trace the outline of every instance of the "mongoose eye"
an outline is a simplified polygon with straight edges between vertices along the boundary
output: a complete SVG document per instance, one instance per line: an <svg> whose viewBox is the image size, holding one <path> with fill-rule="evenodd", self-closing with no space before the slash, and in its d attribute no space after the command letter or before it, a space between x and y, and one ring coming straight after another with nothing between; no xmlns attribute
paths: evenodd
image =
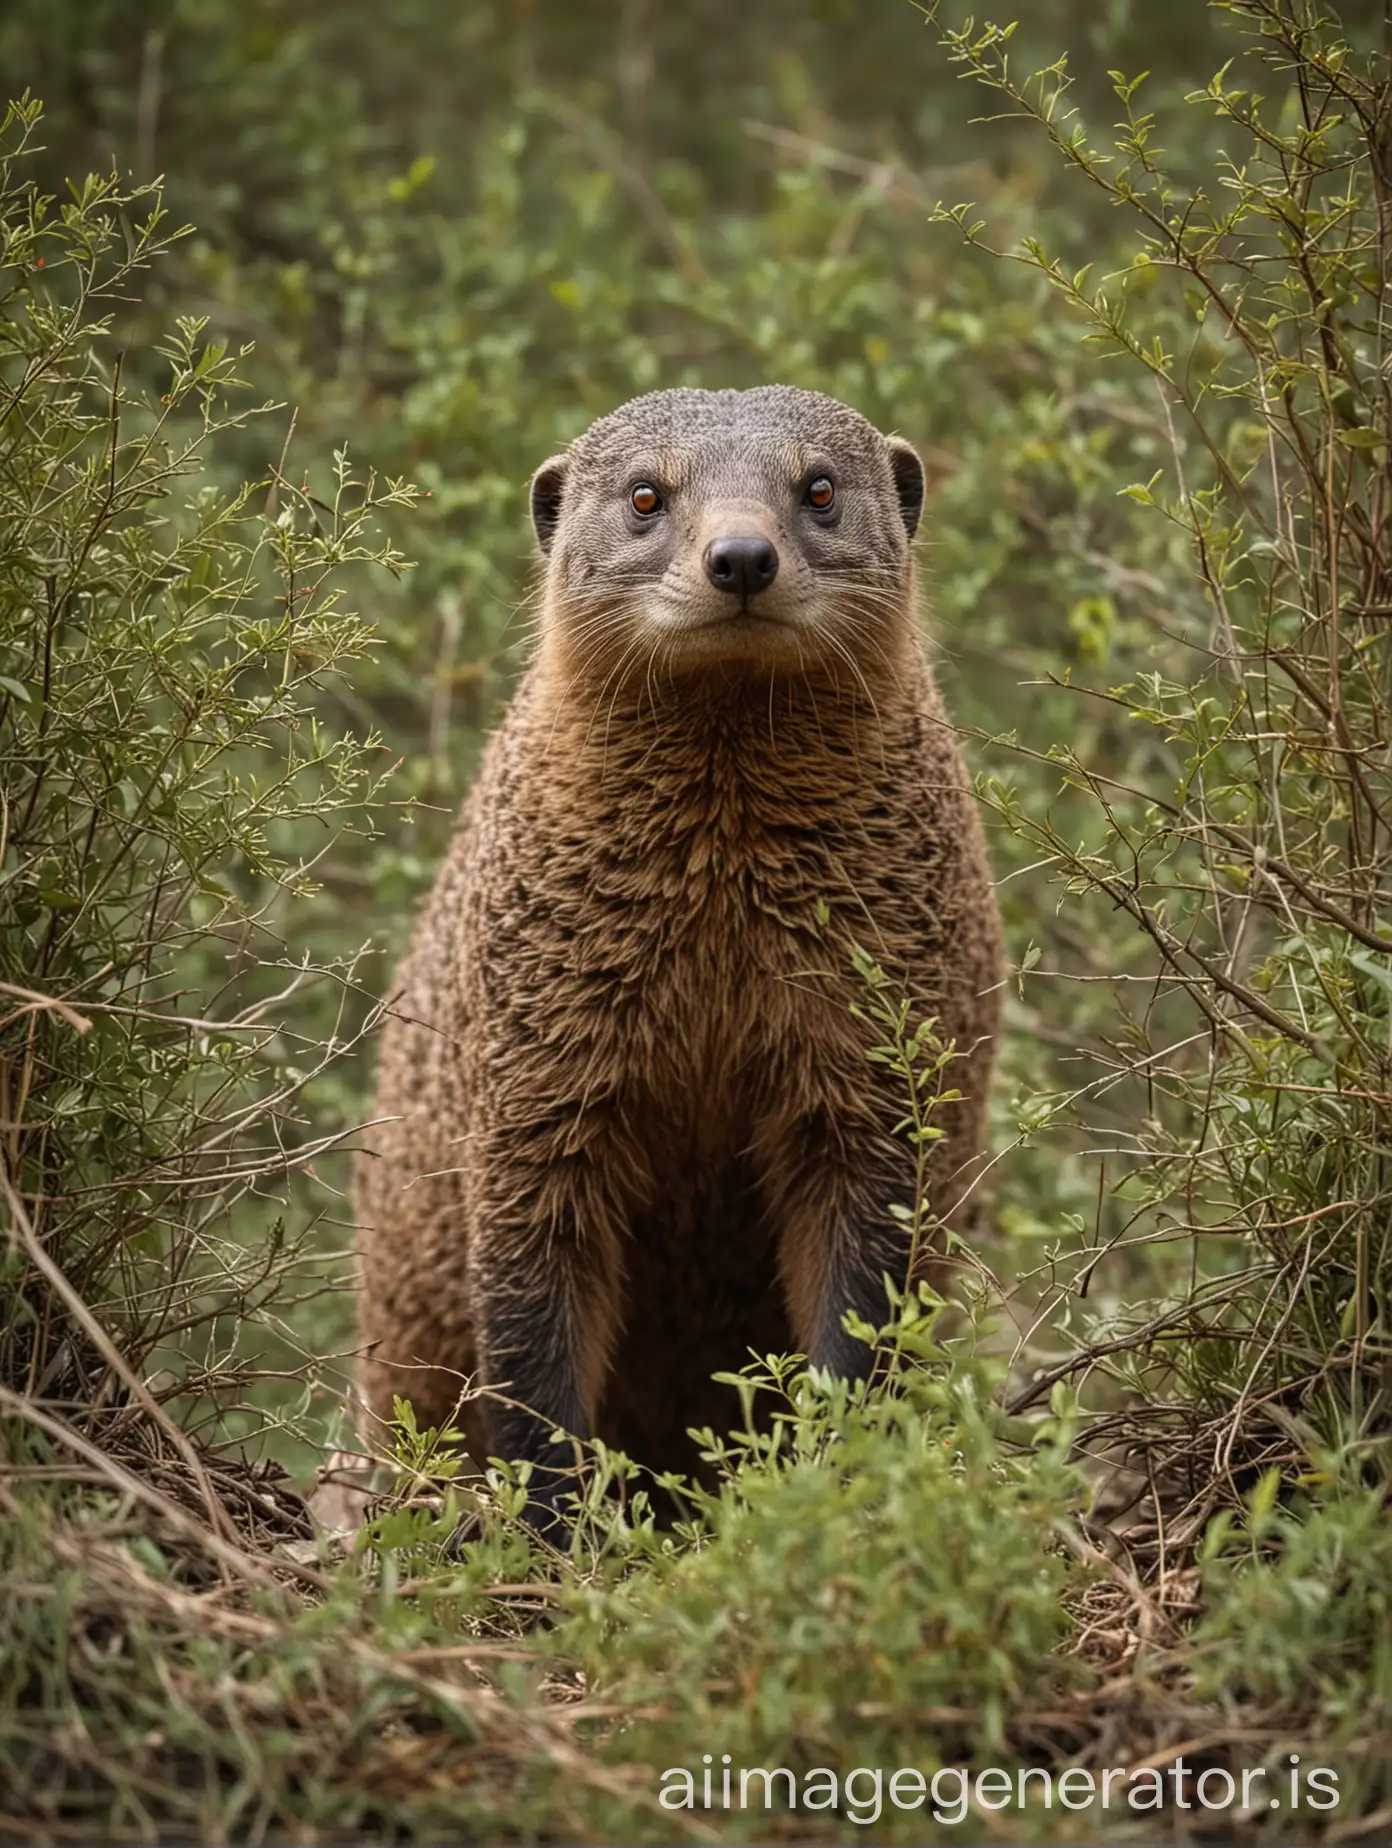
<svg viewBox="0 0 1392 1848"><path fill-rule="evenodd" d="M809 483L806 492L806 502L817 511L827 511L833 505L835 498L835 486L829 477L823 475L815 478Z"/></svg>
<svg viewBox="0 0 1392 1848"><path fill-rule="evenodd" d="M631 505L634 512L643 517L648 517L655 514L662 509L663 503L661 495L650 483L640 482L632 488L630 496Z"/></svg>

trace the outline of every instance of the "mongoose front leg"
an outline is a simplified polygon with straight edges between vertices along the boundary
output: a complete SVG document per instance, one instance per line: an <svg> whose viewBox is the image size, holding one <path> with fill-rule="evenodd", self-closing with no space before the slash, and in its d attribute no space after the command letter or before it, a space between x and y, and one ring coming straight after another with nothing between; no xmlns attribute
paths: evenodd
<svg viewBox="0 0 1392 1848"><path fill-rule="evenodd" d="M909 1206L912 1196L911 1166L896 1145L887 1145L876 1123L846 1123L831 1106L783 1124L770 1140L766 1173L780 1234L780 1265L794 1334L811 1363L853 1381L871 1376L876 1360L875 1349L843 1327L850 1311L878 1330L890 1318L886 1276L903 1288L911 1255L911 1230L889 1209Z"/></svg>
<svg viewBox="0 0 1392 1848"><path fill-rule="evenodd" d="M825 1226L826 1253L817 1278L813 1281L807 1323L806 1349L809 1363L851 1380L871 1377L876 1361L876 1349L844 1328L845 1316L852 1311L875 1330L883 1326L891 1315L885 1277L902 1289L909 1261L909 1240L885 1228L877 1215L857 1211L849 1200Z"/></svg>
<svg viewBox="0 0 1392 1848"><path fill-rule="evenodd" d="M480 1137L470 1203L472 1223L488 1232L474 1244L469 1278L478 1336L484 1440L489 1455L533 1464L527 1513L535 1526L547 1527L578 1480L573 1457L550 1440L558 1428L579 1439L590 1438L617 1331L622 1280L622 1240L629 1208L617 1195L615 1177L634 1175L633 1162L620 1162L594 1138L576 1150L574 1135L558 1151L546 1135L521 1135L514 1129Z"/></svg>

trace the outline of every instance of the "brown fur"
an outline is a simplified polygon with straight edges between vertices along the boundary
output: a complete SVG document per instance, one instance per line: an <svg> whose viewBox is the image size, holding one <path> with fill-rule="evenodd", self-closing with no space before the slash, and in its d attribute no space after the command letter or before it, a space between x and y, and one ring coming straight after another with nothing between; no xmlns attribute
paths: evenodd
<svg viewBox="0 0 1392 1848"><path fill-rule="evenodd" d="M834 401L774 387L764 393L659 393L605 419L538 477L533 510L550 557L539 653L491 745L434 891L418 921L382 1046L374 1152L359 1164L362 1386L371 1413L389 1417L393 1392L411 1398L423 1423L443 1420L471 1375L537 1409L540 1423L483 1400L465 1410L473 1450L547 1458L551 1425L606 1437L653 1466L689 1465L688 1425L729 1422L734 1397L708 1378L759 1353L797 1348L846 1372L863 1371L866 1354L839 1327L847 1306L883 1320L883 1272L904 1276L903 1232L886 1208L912 1197L913 1152L894 1126L904 1110L901 1084L869 1062L844 948L848 933L864 943L959 1051L930 1171L933 1210L951 1219L980 1171L1001 965L997 914L969 784L917 630L909 541L922 489L916 459ZM701 544L730 525L772 535L785 562L778 585L737 619L699 577ZM661 533L637 527L624 500L633 470L671 485ZM840 499L835 522L816 521L796 498L804 474L834 466Z"/></svg>

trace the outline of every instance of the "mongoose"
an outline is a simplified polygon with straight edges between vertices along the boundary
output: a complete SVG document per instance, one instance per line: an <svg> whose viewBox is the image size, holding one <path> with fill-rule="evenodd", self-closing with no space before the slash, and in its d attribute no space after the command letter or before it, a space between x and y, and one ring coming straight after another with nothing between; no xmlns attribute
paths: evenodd
<svg viewBox="0 0 1392 1848"><path fill-rule="evenodd" d="M490 1390L464 1408L464 1431L475 1454L532 1459L539 1507L569 1484L550 1434L599 1435L655 1468L691 1465L688 1426L729 1427L735 1397L709 1377L765 1353L795 1351L853 1378L871 1367L872 1351L842 1327L846 1310L886 1320L885 1273L903 1282L913 1174L902 1081L872 1062L843 945L856 936L956 1047L929 1175L932 1211L951 1221L980 1173L1002 963L998 916L970 786L919 635L911 549L925 490L916 452L831 397L776 385L747 391L657 391L606 415L534 476L530 511L546 569L539 638L530 667L494 738L404 962L381 1049L374 1147L358 1166L363 1394L371 1414L390 1418L393 1393L411 1399L422 1424L448 1418L470 1376Z"/></svg>

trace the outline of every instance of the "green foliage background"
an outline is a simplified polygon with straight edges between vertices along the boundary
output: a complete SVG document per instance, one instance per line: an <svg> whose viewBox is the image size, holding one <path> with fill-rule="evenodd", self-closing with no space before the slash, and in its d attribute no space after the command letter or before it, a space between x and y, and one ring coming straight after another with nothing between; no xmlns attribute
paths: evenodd
<svg viewBox="0 0 1392 1848"><path fill-rule="evenodd" d="M358 595L380 645L327 699L330 721L380 733L400 762L375 840L319 864L320 896L279 912L281 935L324 961L377 945L380 991L487 731L525 655L533 561L522 490L535 464L616 402L657 385L789 382L831 391L923 447L936 483L920 557L948 696L960 721L987 733L1015 731L1040 751L1066 736L1086 759L1126 763L1134 753L1125 723L1039 692L1045 674L1148 645L1139 578L1167 543L1116 497L1119 482L1148 478L1165 456L1165 429L1143 383L1100 366L1040 278L1013 277L924 221L939 197L975 196L1006 236L1044 227L1081 252L1108 214L1074 193L1017 124L971 125L984 110L912 8L773 5L737 22L722 7L393 7L389 33L372 7L84 7L80 31L59 10L20 3L0 23L0 57L15 89L28 81L46 102L39 177L53 187L90 166L163 174L169 220L196 227L161 263L120 330L131 368L174 313L198 313L235 353L250 396L285 406L217 444L207 460L229 489L284 457L289 476L324 492L337 445L429 496L391 535L415 564L396 590L382 582ZM1206 72L1212 30L1205 9L1179 23L1125 5L1072 11L1033 7L1018 55L1072 45L1086 97L1109 119L1108 64L1146 65L1171 99ZM1013 1101L1068 1088L1050 1066L1110 1016L1109 998L1077 989L1014 1007L1015 1066L1001 1088L1004 1135ZM1064 1213L1093 1216L1095 1181L1057 1150L1004 1167L998 1221L1012 1236L1046 1242ZM1002 888L1016 951L1048 942L1045 966L1115 971L1144 946L1101 947L1028 874ZM316 1127L325 1132L364 1109L363 1062L318 1084ZM351 1321L342 1298L299 1322L319 1355L347 1344ZM1001 874L1029 859L996 831Z"/></svg>
<svg viewBox="0 0 1392 1848"><path fill-rule="evenodd" d="M45 101L23 176L75 206L68 232L134 269L98 303L110 329L71 333L70 388L9 479L8 710L5 980L90 1007L82 1041L21 999L0 1028L46 1116L8 1169L30 1207L83 1172L114 1204L40 1219L42 1239L160 1401L218 1457L270 1453L307 1477L336 1435L351 1317L341 1134L367 1112L373 1012L487 734L526 656L535 577L523 490L534 465L615 403L657 385L786 382L828 390L919 445L931 475L920 567L945 692L979 769L1013 961L990 1214L963 1271L982 1286L972 1334L943 1349L923 1325L905 1396L850 1406L819 1382L781 1381L786 1452L735 1439L693 1539L604 1513L603 1491L627 1469L605 1458L572 1556L540 1557L504 1472L473 1551L441 1563L451 1521L412 1488L447 1467L431 1437L403 1431L401 1492L345 1567L320 1556L295 1595L261 1582L238 1620L191 1601L168 1531L128 1549L121 1510L71 1514L55 1486L7 1504L2 1746L20 1810L147 1833L480 1829L663 1832L650 1768L708 1749L771 1764L1059 1758L1099 1738L1088 1691L1126 1663L1132 1756L1205 1730L1275 1759L1287 1745L1348 1748L1348 1807L1387 1803L1386 1490L1388 990L1381 863L1303 708L1232 691L1217 608L1254 655L1313 650L1323 543L1305 479L1260 469L1308 428L1348 465L1339 490L1372 532L1345 679L1361 768L1380 798L1384 436L1379 257L1338 239L1339 128L1301 144L1295 81L1218 9L1035 0L1009 42L952 11L934 25L909 4L503 4L12 0L0 21L0 70ZM24 522L49 451L66 456L51 545L109 514L103 460L130 442L129 521L100 562L73 571L100 616L58 649L65 699L34 701L44 551ZM71 1403L102 1349L58 1339L28 1229L11 1237L0 1383ZM1299 200L1318 278L1300 295L1276 184L1227 165L1252 88L1268 96L1272 172L1328 162ZM181 712L210 747L168 792L163 838L192 883L167 889L142 818ZM1279 279L1251 302L1251 343L1176 287L1164 253L1242 296L1241 244ZM1096 1482L1120 1458L1153 1519L1109 1565ZM33 226L5 246L10 304L72 301ZM1284 811L1296 874L1362 932L1267 897L1261 867ZM46 751L82 772L38 804L42 852L10 825ZM53 331L16 306L5 384ZM1349 68L1378 54L1374 21L1348 8ZM114 1601L124 1615L113 1669L86 1647ZM1072 88L1011 89L1068 47ZM126 910L101 909L102 851L126 868ZM78 697L98 653L121 723ZM1119 205L1141 196L1158 215L1158 261ZM77 1711L97 1746L45 1755ZM36 1618L16 1592L48 1573L57 1593ZM52 1458L31 1431L6 1456L42 1471ZM560 1619L540 1645L522 1588ZM58 745L27 728L52 706L68 729ZM464 1637L478 1650L461 1684L443 1670ZM1290 8L1237 5L1249 29ZM1208 985L1216 955L1243 996Z"/></svg>

